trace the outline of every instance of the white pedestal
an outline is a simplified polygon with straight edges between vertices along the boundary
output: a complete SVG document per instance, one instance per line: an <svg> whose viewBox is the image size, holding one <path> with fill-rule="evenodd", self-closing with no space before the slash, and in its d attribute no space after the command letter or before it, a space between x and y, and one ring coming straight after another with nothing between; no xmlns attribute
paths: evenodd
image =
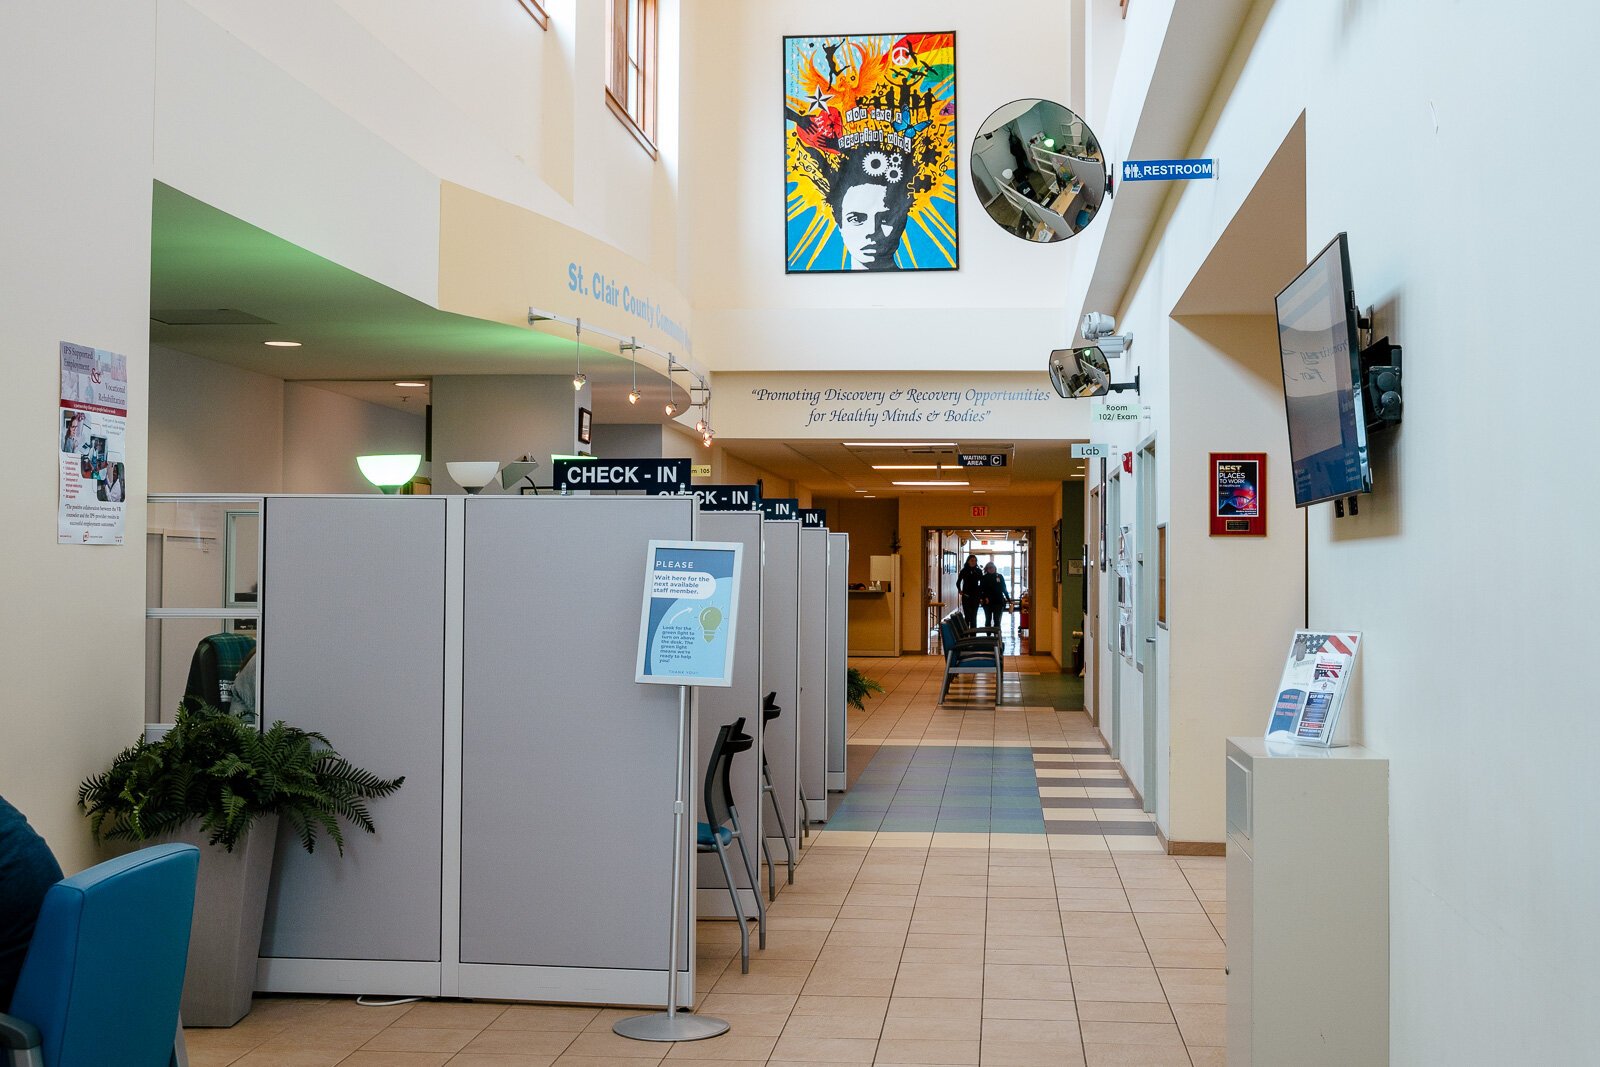
<svg viewBox="0 0 1600 1067"><path fill-rule="evenodd" d="M1389 1021L1388 850L1388 761L1361 747L1321 749L1267 742L1259 738L1227 739L1227 1033L1229 1066L1375 1067L1388 1064Z"/></svg>

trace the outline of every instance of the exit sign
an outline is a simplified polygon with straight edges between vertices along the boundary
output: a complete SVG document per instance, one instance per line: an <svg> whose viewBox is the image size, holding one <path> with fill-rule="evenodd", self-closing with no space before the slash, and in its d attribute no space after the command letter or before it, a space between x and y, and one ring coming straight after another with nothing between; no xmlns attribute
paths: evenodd
<svg viewBox="0 0 1600 1067"><path fill-rule="evenodd" d="M976 468L989 467L993 468L1006 467L1008 463L1008 455L1004 453L958 453L959 466L963 468Z"/></svg>
<svg viewBox="0 0 1600 1067"><path fill-rule="evenodd" d="M971 517L976 518L980 518L987 517L989 512L989 506L985 504L981 505L971 505Z"/></svg>

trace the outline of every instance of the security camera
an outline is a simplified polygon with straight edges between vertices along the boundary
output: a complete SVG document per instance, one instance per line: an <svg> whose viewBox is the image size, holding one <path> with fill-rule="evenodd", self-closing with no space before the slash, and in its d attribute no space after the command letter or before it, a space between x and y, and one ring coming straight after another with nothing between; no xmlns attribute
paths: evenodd
<svg viewBox="0 0 1600 1067"><path fill-rule="evenodd" d="M1096 312L1089 312L1084 315L1080 325L1080 331L1085 339L1092 342L1111 335L1115 332L1116 326L1115 318L1108 314Z"/></svg>
<svg viewBox="0 0 1600 1067"><path fill-rule="evenodd" d="M1108 314L1096 312L1087 312L1080 323L1080 330L1085 340L1099 347L1107 357L1122 356L1131 345L1133 338L1130 330L1119 335L1115 333L1116 321L1114 317Z"/></svg>

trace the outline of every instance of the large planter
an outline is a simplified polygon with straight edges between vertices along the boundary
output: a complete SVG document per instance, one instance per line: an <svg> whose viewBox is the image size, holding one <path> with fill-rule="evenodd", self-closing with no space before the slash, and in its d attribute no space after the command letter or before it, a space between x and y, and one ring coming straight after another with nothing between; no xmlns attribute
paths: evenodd
<svg viewBox="0 0 1600 1067"><path fill-rule="evenodd" d="M197 845L202 851L181 1011L184 1026L229 1027L250 1012L278 827L277 815L260 817L232 852L210 844L195 824L173 839Z"/></svg>

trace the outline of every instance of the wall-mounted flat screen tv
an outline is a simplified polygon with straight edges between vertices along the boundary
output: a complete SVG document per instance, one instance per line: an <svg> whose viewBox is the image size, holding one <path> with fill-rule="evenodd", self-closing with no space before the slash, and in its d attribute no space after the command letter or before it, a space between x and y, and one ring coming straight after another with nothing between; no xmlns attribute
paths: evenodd
<svg viewBox="0 0 1600 1067"><path fill-rule="evenodd" d="M1296 506L1302 506L1370 491L1371 485L1359 368L1358 310L1355 303L1346 233L1339 233L1277 297L1276 307Z"/></svg>

